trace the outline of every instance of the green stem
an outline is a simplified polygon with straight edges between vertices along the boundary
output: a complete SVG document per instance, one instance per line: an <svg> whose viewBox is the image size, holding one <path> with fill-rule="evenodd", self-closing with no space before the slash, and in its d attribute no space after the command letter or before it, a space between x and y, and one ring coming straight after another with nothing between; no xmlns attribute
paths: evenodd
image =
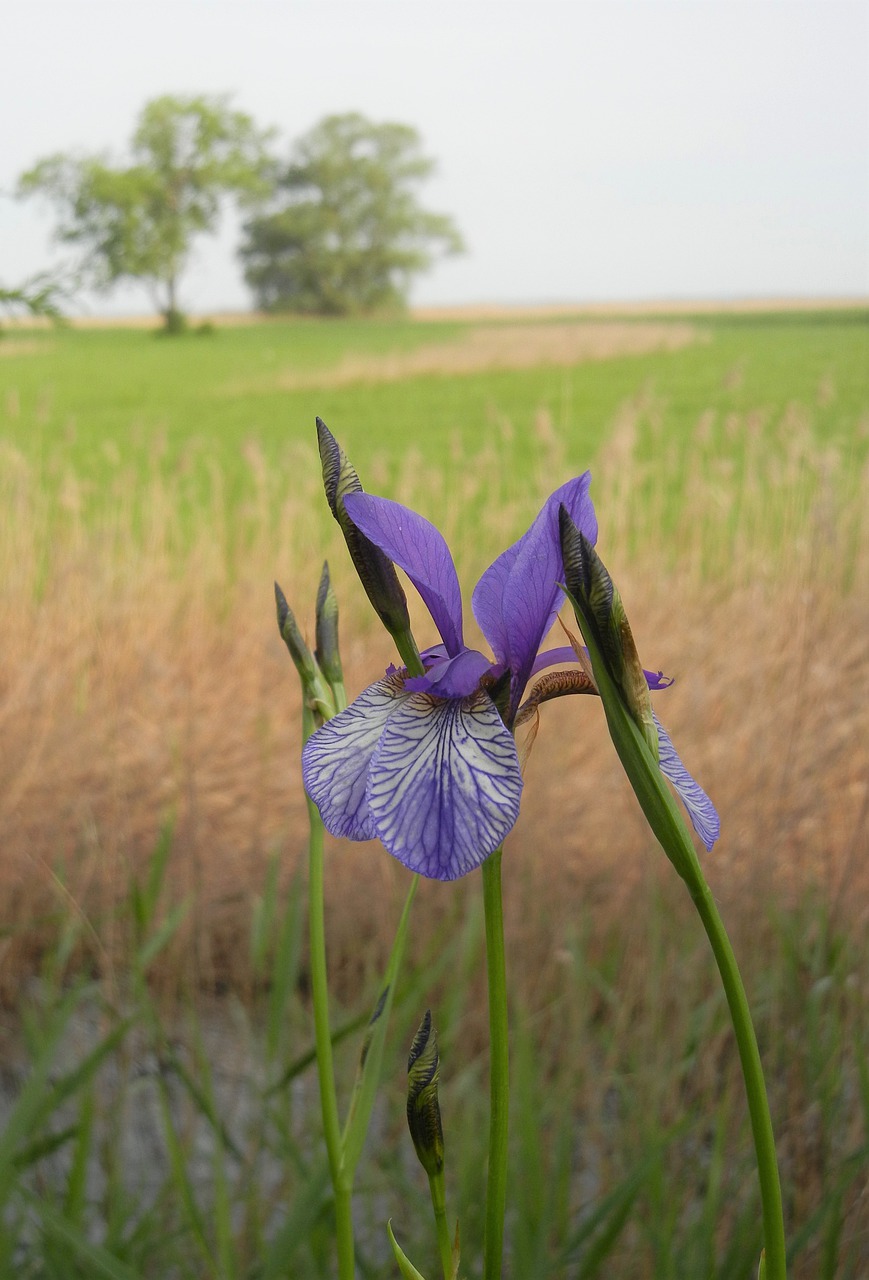
<svg viewBox="0 0 869 1280"><path fill-rule="evenodd" d="M484 1253L484 1280L501 1280L506 1196L509 1086L508 1014L501 878L502 849L498 848L482 865L484 903L490 1034L490 1122Z"/></svg>
<svg viewBox="0 0 869 1280"><path fill-rule="evenodd" d="M424 674L424 667L419 651L412 633L408 631L393 634L393 638L399 653L407 669L409 675L416 676Z"/></svg>
<svg viewBox="0 0 869 1280"><path fill-rule="evenodd" d="M747 998L733 950L708 885L702 877L696 887L690 886L693 899L711 944L727 998L741 1062L758 1165L764 1228L766 1280L786 1280L786 1253L781 1192L774 1136L760 1055Z"/></svg>
<svg viewBox="0 0 869 1280"><path fill-rule="evenodd" d="M335 710L336 714L345 709L348 705L348 701L345 687L343 682L336 681L330 686L331 688L335 704Z"/></svg>
<svg viewBox="0 0 869 1280"><path fill-rule="evenodd" d="M452 1245L446 1215L445 1190L445 1182L442 1169L440 1172L429 1177L431 1197L434 1212L439 1252L444 1280L452 1280L453 1273Z"/></svg>
<svg viewBox="0 0 869 1280"><path fill-rule="evenodd" d="M643 733L603 650L593 601L584 584L585 570L576 573L577 595L567 590L588 649L599 694L602 700L611 737L649 825L689 890L710 941L727 998L741 1061L758 1166L766 1253L765 1280L786 1280L786 1257L781 1194L773 1132L761 1061L746 995L732 948L703 873L690 835ZM596 559L590 562L597 602L608 599L607 584L613 589L606 570ZM565 562L577 562L577 548L570 545L569 532L565 547ZM583 547L580 561L588 557L590 548Z"/></svg>
<svg viewBox="0 0 869 1280"><path fill-rule="evenodd" d="M310 829L309 852L309 939L312 995L317 1066L324 1134L334 1198L339 1275L340 1280L354 1280L355 1271L353 1230L351 1207L351 1190L343 1176L340 1127L335 1086L329 1011L325 932L324 875L324 827L316 806L306 797ZM306 708L303 714L303 737L307 738L313 727L313 716Z"/></svg>

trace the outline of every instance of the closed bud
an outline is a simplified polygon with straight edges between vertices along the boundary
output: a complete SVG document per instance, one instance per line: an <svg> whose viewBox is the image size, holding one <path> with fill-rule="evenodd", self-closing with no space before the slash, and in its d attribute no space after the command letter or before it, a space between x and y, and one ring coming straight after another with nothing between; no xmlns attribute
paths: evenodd
<svg viewBox="0 0 869 1280"><path fill-rule="evenodd" d="M322 720L328 720L334 713L334 701L330 690L324 680L315 658L302 636L293 613L280 586L276 582L274 586L279 630L299 674L307 704Z"/></svg>
<svg viewBox="0 0 869 1280"><path fill-rule="evenodd" d="M278 625L281 635L303 682L312 677L316 670L315 660L302 636L293 613L280 586L274 583Z"/></svg>
<svg viewBox="0 0 869 1280"><path fill-rule="evenodd" d="M560 529L563 561L565 569L565 585L585 624L592 632L610 675L621 695L627 710L642 734L655 760L659 759L659 739L653 716L646 675L640 661L627 617L618 592L594 547L582 531L577 528L564 506L560 510Z"/></svg>
<svg viewBox="0 0 869 1280"><path fill-rule="evenodd" d="M438 1096L439 1058L436 1032L431 1020L431 1011L427 1010L413 1041L408 1061L408 1082L407 1115L410 1132L420 1162L431 1179L442 1171L444 1162L444 1144Z"/></svg>
<svg viewBox="0 0 869 1280"><path fill-rule="evenodd" d="M363 492L363 487L354 468L320 417L316 421L320 456L326 497L333 515L341 527L353 564L371 603L387 630L395 637L410 632L410 623L405 594L400 584L393 564L384 553L362 534L349 517L343 501L348 493Z"/></svg>
<svg viewBox="0 0 869 1280"><path fill-rule="evenodd" d="M340 657L338 633L338 606L337 599L331 585L328 562L324 562L316 603L316 644L315 655L318 666L330 685L343 684L343 671Z"/></svg>

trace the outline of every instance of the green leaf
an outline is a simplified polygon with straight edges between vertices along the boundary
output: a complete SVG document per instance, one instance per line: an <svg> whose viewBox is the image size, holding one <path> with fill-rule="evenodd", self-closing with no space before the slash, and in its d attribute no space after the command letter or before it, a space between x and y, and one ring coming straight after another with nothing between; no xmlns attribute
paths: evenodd
<svg viewBox="0 0 869 1280"><path fill-rule="evenodd" d="M262 1280L283 1280L292 1274L289 1265L302 1245L308 1242L314 1225L320 1217L327 1201L327 1189L329 1181L329 1170L327 1161L323 1159L314 1172L306 1176L302 1191L294 1198L291 1212L276 1234L268 1249L262 1274Z"/></svg>
<svg viewBox="0 0 869 1280"><path fill-rule="evenodd" d="M140 949L137 958L141 973L145 974L157 956L169 942L177 931L184 919L190 907L192 899L188 898L173 907L157 929L148 939Z"/></svg>
<svg viewBox="0 0 869 1280"><path fill-rule="evenodd" d="M281 1035L288 1023L288 1006L298 979L303 933L303 898L300 873L297 871L288 888L286 905L279 932L267 1007L266 1030L266 1051L269 1062L274 1059L281 1043Z"/></svg>
<svg viewBox="0 0 869 1280"><path fill-rule="evenodd" d="M393 944L381 994L371 1018L364 1042L359 1066L342 1138L342 1167L347 1186L352 1184L353 1177L366 1137L380 1076L385 1043L396 983L404 952L412 904L420 878L415 874L409 889Z"/></svg>
<svg viewBox="0 0 869 1280"><path fill-rule="evenodd" d="M101 1245L92 1243L44 1200L33 1198L33 1206L39 1215L47 1234L64 1245L81 1262L87 1265L87 1275L104 1280L141 1280L141 1274Z"/></svg>
<svg viewBox="0 0 869 1280"><path fill-rule="evenodd" d="M406 1256L396 1241L392 1228L390 1219L387 1224L387 1230L390 1242L397 1262L402 1275L407 1280L425 1280L421 1273L416 1269Z"/></svg>

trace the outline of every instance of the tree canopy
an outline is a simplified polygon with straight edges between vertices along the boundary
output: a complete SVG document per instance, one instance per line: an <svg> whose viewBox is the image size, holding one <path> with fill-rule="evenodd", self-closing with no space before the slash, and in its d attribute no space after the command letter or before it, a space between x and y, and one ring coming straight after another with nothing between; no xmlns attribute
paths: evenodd
<svg viewBox="0 0 869 1280"><path fill-rule="evenodd" d="M434 161L423 154L421 140L415 128L396 123L373 123L357 112L326 117L295 144L289 163L278 175L274 208L248 222L240 252L246 279L261 309L338 315L404 307L411 277L429 268L437 255L460 252L464 246L451 217L427 211L418 204L416 189L434 170Z"/></svg>
<svg viewBox="0 0 869 1280"><path fill-rule="evenodd" d="M63 319L62 302L69 296L72 286L58 275L48 272L41 272L12 287L0 284L0 314L5 313L12 317L29 316L47 319L59 324ZM4 331L0 324L0 337Z"/></svg>
<svg viewBox="0 0 869 1280"><path fill-rule="evenodd" d="M59 211L58 240L82 246L81 278L94 287L105 290L124 278L146 282L169 327L178 316L178 281L189 259L193 238L216 229L222 197L233 194L243 201L263 196L269 189L268 176L271 163L266 148L270 134L257 128L248 115L230 109L225 97L185 97L163 96L145 105L130 143L132 165L116 166L104 157L77 157L59 153L41 160L19 179L19 195L46 195Z"/></svg>

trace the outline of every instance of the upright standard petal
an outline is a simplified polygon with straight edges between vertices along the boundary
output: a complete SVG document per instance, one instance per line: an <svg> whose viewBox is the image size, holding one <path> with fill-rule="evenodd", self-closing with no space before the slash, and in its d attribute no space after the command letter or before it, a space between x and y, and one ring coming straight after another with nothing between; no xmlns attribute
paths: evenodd
<svg viewBox="0 0 869 1280"><path fill-rule="evenodd" d="M401 673L395 673L369 687L343 711L329 720L308 739L302 752L302 773L305 790L320 812L325 827L334 836L357 840L373 839L375 833L368 806L366 787L371 761L387 720L402 699L411 696L405 693Z"/></svg>
<svg viewBox="0 0 869 1280"><path fill-rule="evenodd" d="M515 710L540 645L553 623L563 598L559 586L563 576L558 514L560 505L564 505L592 542L597 538L597 522L589 493L590 473L586 472L562 486L549 497L528 531L499 557L482 576L473 593L473 613L497 657L512 669L511 707Z"/></svg>
<svg viewBox="0 0 869 1280"><path fill-rule="evenodd" d="M408 695L392 712L383 731L369 772L368 803L376 833L388 851L410 869L431 878L450 881L470 872L498 848L517 820L523 783L515 743L488 695L478 692L462 700L443 700L422 692Z"/></svg>
<svg viewBox="0 0 869 1280"><path fill-rule="evenodd" d="M671 782L688 811L692 824L703 842L707 850L711 850L720 833L720 822L718 814L709 797L686 770L671 741L656 715L652 713L659 740L659 766L663 774Z"/></svg>
<svg viewBox="0 0 869 1280"><path fill-rule="evenodd" d="M326 497L333 515L341 527L352 561L370 601L390 634L397 636L409 632L410 625L405 596L394 567L383 553L355 526L346 509L345 498L353 493L362 491L362 485L351 463L323 421L318 416L316 424Z"/></svg>
<svg viewBox="0 0 869 1280"><path fill-rule="evenodd" d="M450 551L442 535L428 520L399 503L366 493L355 493L345 496L345 508L358 529L386 555L406 572L424 600L451 656L458 654L463 647L462 630L462 605L459 583Z"/></svg>

